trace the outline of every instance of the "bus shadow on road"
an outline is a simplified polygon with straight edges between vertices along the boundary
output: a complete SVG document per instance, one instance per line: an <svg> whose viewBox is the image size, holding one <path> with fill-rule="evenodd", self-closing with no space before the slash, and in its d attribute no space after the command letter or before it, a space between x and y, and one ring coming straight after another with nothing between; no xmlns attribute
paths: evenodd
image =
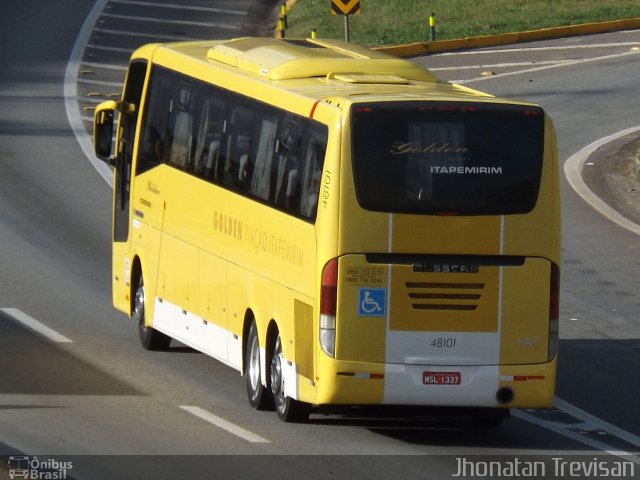
<svg viewBox="0 0 640 480"><path fill-rule="evenodd" d="M473 448L494 449L502 452L508 450L564 450L571 451L588 449L578 443L557 435L543 427L526 422L512 416L501 420L476 409L412 409L407 411L406 406L388 409L364 409L360 412L344 412L331 414L312 415L311 422L319 425L360 427L374 433L397 441L421 446Z"/></svg>
<svg viewBox="0 0 640 480"><path fill-rule="evenodd" d="M139 389L120 380L106 371L89 363L45 338L18 324L9 316L0 312L0 373L0 395L10 394L35 395L115 395L138 396L144 394ZM4 408L12 407L4 404Z"/></svg>

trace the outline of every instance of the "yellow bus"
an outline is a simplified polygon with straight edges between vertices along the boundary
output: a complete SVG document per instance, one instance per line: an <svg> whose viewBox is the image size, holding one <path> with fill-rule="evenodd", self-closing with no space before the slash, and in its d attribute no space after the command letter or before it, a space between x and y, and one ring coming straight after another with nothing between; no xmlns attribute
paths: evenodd
<svg viewBox="0 0 640 480"><path fill-rule="evenodd" d="M275 409L282 421L305 421L314 407L379 405L469 408L501 417L512 407L550 408L554 396L558 334L560 243L559 171L553 124L539 105L500 98L441 81L415 63L336 40L241 38L222 41L145 45L133 53L121 101L106 101L96 108L94 131L96 155L115 167L113 234L113 304L136 321L144 349L166 349L172 339L205 353L238 370L244 376L249 402L255 409Z"/></svg>

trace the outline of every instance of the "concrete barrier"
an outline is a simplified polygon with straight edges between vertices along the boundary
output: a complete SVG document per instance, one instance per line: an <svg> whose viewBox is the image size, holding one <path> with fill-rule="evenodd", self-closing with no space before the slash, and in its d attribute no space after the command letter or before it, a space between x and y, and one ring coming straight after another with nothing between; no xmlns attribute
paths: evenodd
<svg viewBox="0 0 640 480"><path fill-rule="evenodd" d="M556 27L521 32L462 38L464 39L438 40L431 42L419 42L403 45L376 47L376 49L399 57L409 57L441 52L512 44L517 43L573 36L584 35L634 29L640 28L640 18L629 19Z"/></svg>

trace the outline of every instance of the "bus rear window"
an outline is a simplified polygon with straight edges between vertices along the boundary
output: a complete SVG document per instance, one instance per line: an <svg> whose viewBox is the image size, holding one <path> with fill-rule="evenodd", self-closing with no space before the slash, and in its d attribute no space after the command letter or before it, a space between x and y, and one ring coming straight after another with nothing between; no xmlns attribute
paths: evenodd
<svg viewBox="0 0 640 480"><path fill-rule="evenodd" d="M473 103L404 102L353 106L351 115L352 155L357 200L363 208L376 211L431 214L490 215L527 213L534 208L539 190L543 156L544 132L544 114L540 107Z"/></svg>

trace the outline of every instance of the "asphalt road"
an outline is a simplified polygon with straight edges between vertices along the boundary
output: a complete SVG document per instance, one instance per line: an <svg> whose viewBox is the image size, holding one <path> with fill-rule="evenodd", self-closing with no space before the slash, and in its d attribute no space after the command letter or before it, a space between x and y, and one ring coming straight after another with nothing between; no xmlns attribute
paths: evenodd
<svg viewBox="0 0 640 480"><path fill-rule="evenodd" d="M11 1L0 18L0 41L6 46L0 55L0 367L0 456L29 455L73 461L73 478L211 478L262 478L267 475L292 475L298 478L450 478L459 456L506 454L510 456L596 454L618 451L637 453L640 448L640 422L636 401L640 394L637 372L640 356L638 237L608 220L578 197L563 178L563 259L560 363L556 410L546 413L517 412L497 430L440 426L426 420L316 416L306 425L281 424L274 415L249 409L241 377L234 371L194 351L176 346L167 352L151 353L140 349L135 326L110 306L110 187L89 162L70 127L63 83L77 35L93 6L82 0L66 0L62 17L58 3L34 0L27 5ZM469 87L540 102L556 121L562 161L593 141L639 123L640 55L631 53L632 45L601 46L612 43L640 43L640 32L551 41L528 46L541 49L428 57L423 60L443 78L465 81ZM120 0L106 3L77 71L78 117L90 117L91 106L120 87L127 48L156 36L222 37L258 28L262 15L250 1L189 1L179 11ZM24 313L64 336L52 339L23 326ZM497 75L480 76L488 68ZM566 61L576 55L586 61ZM130 35L112 33L119 28Z"/></svg>

